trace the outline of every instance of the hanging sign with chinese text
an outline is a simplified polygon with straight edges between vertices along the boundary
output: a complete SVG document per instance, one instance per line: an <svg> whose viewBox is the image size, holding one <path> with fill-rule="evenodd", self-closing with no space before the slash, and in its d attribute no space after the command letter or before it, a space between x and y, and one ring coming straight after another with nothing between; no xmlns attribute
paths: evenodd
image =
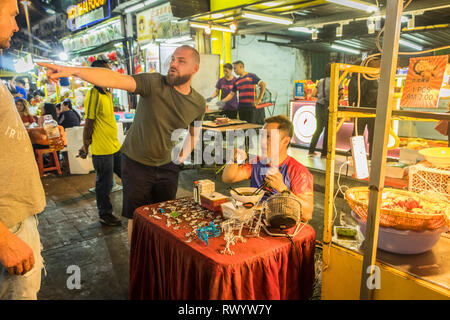
<svg viewBox="0 0 450 320"><path fill-rule="evenodd" d="M172 22L173 17L170 3L168 3L146 10L137 14L136 16L138 35L138 42L142 43L156 40L157 39L168 39L172 37Z"/></svg>

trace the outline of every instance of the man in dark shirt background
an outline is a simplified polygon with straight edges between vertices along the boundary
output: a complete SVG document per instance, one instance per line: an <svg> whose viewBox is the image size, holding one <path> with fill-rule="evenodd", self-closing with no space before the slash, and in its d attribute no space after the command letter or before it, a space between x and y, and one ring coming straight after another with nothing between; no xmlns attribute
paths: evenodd
<svg viewBox="0 0 450 320"><path fill-rule="evenodd" d="M231 100L235 96L237 91L239 91L239 103L238 108L239 114L239 118L248 122L249 123L259 124L264 125L265 113L264 108L258 109L255 107L260 104L265 93L266 85L256 74L250 73L245 71L244 64L242 61L237 61L233 63L234 73L240 77L236 81L231 93L226 98L220 101L221 103L225 103ZM256 98L256 85L260 86L260 93L258 98Z"/></svg>
<svg viewBox="0 0 450 320"><path fill-rule="evenodd" d="M236 78L232 75L233 70L233 66L229 63L228 63L223 66L224 76L217 83L215 92L205 101L210 102L214 98L219 95L220 90L220 99L226 98L233 88L236 81ZM231 100L227 102L223 108L225 114L228 118L233 119L237 119L238 105L237 98L235 95Z"/></svg>
<svg viewBox="0 0 450 320"><path fill-rule="evenodd" d="M377 103L378 85L378 80L367 80L361 73L360 78L360 107L376 108ZM369 148L369 160L371 157L373 144L375 124L375 118L357 118L357 134L362 136L367 125ZM354 73L351 78L348 87L348 98L349 106L358 106L358 74ZM367 67L380 68L380 60L372 60Z"/></svg>

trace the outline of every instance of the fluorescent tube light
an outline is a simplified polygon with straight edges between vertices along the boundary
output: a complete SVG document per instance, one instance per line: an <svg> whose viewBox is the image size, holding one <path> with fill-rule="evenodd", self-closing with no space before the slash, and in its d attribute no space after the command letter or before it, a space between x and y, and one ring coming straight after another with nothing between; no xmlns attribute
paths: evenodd
<svg viewBox="0 0 450 320"><path fill-rule="evenodd" d="M378 7L374 5L360 1L352 0L326 0L327 2L336 3L334 4L350 7L356 9L362 10L371 13L369 12L374 12L378 11Z"/></svg>
<svg viewBox="0 0 450 320"><path fill-rule="evenodd" d="M196 28L201 28L205 30L205 31L212 30L226 32L234 33L233 32L232 28L228 28L224 26L216 25L211 25L202 23L192 22L190 24L191 27Z"/></svg>
<svg viewBox="0 0 450 320"><path fill-rule="evenodd" d="M168 44L175 43L176 43L188 41L192 40L191 36L181 36L183 37L174 38L166 40L165 43L170 43Z"/></svg>
<svg viewBox="0 0 450 320"><path fill-rule="evenodd" d="M280 5L281 4L283 3L279 1L272 1L274 2L270 2L262 3L263 6L271 7Z"/></svg>
<svg viewBox="0 0 450 320"><path fill-rule="evenodd" d="M144 7L146 5L143 3L139 3L135 5L130 7L126 8L124 11L125 14L132 13Z"/></svg>
<svg viewBox="0 0 450 320"><path fill-rule="evenodd" d="M212 30L219 31L228 32L232 33L233 32L231 28L229 28L221 26L212 25L211 28Z"/></svg>
<svg viewBox="0 0 450 320"><path fill-rule="evenodd" d="M213 14L212 13L211 18L216 19L218 19L224 17L225 15L221 13L215 13L217 14Z"/></svg>
<svg viewBox="0 0 450 320"><path fill-rule="evenodd" d="M306 33L311 34L313 33L313 30L305 27L292 27L287 29L290 31L293 31Z"/></svg>
<svg viewBox="0 0 450 320"><path fill-rule="evenodd" d="M135 5L129 7L124 10L124 12L125 14L132 13L139 10L144 7L153 3L157 1L158 0L147 0L147 1L139 3Z"/></svg>
<svg viewBox="0 0 450 320"><path fill-rule="evenodd" d="M423 47L417 44L403 39L399 39L399 44L405 46L409 47L416 50L420 51L424 48Z"/></svg>
<svg viewBox="0 0 450 320"><path fill-rule="evenodd" d="M331 47L337 50L343 51L355 54L360 54L361 52L359 50L353 49L347 47L339 46L341 45L332 44Z"/></svg>
<svg viewBox="0 0 450 320"><path fill-rule="evenodd" d="M207 24L198 23L194 22L192 22L191 21L190 26L194 28L199 28L206 29L210 26Z"/></svg>
<svg viewBox="0 0 450 320"><path fill-rule="evenodd" d="M242 11L241 17L245 18L262 21L267 22L277 23L278 24L289 25L293 23L293 20L289 18L280 17L272 15L265 14L253 12L246 11Z"/></svg>

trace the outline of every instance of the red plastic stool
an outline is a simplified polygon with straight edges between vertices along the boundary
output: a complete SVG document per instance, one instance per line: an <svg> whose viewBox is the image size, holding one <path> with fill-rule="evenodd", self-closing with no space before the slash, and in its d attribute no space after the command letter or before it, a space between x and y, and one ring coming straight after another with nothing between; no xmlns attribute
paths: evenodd
<svg viewBox="0 0 450 320"><path fill-rule="evenodd" d="M45 172L52 171L57 171L60 176L62 174L58 157L56 151L52 151L49 149L36 149L36 155L39 172L41 177L43 176ZM44 163L43 158L44 154L50 154L53 158L50 165L44 166Z"/></svg>

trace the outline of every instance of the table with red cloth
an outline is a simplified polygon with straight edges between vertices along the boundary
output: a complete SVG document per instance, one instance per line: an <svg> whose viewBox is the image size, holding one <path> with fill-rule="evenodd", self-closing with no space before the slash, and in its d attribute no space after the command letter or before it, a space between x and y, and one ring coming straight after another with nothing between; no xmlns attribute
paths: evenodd
<svg viewBox="0 0 450 320"><path fill-rule="evenodd" d="M314 259L315 243L315 231L310 225L304 225L299 233L292 239L298 249L296 251L287 237L270 237L262 229L259 237L247 238L245 243L238 242L229 248L236 254L232 255L219 253L226 247L223 234L216 238L210 237L208 246L196 236L192 242L187 242L186 233L192 230L187 221L181 221L179 229L175 230L171 227L167 227L166 218L161 214L162 220L151 217L153 209L165 208L165 202L138 208L134 213L133 229L130 254L130 280L129 299L194 300L268 300L310 299L315 275Z"/></svg>

